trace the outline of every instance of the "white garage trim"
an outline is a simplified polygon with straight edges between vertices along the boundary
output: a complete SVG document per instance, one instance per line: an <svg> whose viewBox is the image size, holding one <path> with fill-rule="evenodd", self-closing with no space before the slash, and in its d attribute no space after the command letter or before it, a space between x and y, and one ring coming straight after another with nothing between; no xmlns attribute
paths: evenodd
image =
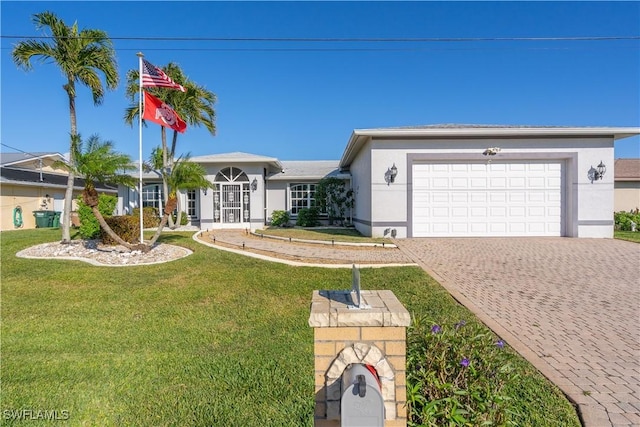
<svg viewBox="0 0 640 427"><path fill-rule="evenodd" d="M522 236L562 236L564 229L563 195L564 181L564 162L560 160L505 160L501 161L443 161L412 164L412 208L411 217L413 237Z"/></svg>

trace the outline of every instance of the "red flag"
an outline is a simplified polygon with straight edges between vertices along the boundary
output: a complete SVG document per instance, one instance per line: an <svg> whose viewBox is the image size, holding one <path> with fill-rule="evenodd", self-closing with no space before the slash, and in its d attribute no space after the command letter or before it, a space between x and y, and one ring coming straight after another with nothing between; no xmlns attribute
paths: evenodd
<svg viewBox="0 0 640 427"><path fill-rule="evenodd" d="M142 87L162 87L180 90L181 92L186 92L184 87L176 83L159 68L154 66L154 65L143 59L142 62Z"/></svg>
<svg viewBox="0 0 640 427"><path fill-rule="evenodd" d="M161 100L144 91L144 108L143 119L158 123L162 126L171 128L182 133L186 130L187 125L178 115L177 113Z"/></svg>

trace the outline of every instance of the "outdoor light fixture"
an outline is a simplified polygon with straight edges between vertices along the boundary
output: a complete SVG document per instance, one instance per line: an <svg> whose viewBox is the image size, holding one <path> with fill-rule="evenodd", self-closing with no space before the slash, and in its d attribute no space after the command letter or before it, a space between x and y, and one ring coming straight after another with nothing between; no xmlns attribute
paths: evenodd
<svg viewBox="0 0 640 427"><path fill-rule="evenodd" d="M592 165L588 172L588 177L591 182L592 183L598 180L602 180L604 175L606 171L606 167L603 163L602 160L595 169Z"/></svg>
<svg viewBox="0 0 640 427"><path fill-rule="evenodd" d="M256 178L255 177L251 183L251 191L256 191L257 189L258 183Z"/></svg>
<svg viewBox="0 0 640 427"><path fill-rule="evenodd" d="M206 197L208 190L206 187L203 192L204 193L204 197L205 195Z"/></svg>
<svg viewBox="0 0 640 427"><path fill-rule="evenodd" d="M385 181L386 181L388 185L394 182L398 172L396 165L393 163L392 167L387 169L385 173Z"/></svg>
<svg viewBox="0 0 640 427"><path fill-rule="evenodd" d="M501 151L501 148L499 147L489 147L491 148L487 148L483 153L483 155L488 156L493 156L497 154L497 153Z"/></svg>

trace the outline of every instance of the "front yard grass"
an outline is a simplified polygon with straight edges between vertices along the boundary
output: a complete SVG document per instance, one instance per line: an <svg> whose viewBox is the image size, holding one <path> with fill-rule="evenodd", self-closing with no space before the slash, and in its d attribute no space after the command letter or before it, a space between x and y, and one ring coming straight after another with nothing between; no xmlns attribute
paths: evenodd
<svg viewBox="0 0 640 427"><path fill-rule="evenodd" d="M622 231L614 231L614 238L622 240L632 241L633 242L640 243L640 232Z"/></svg>
<svg viewBox="0 0 640 427"><path fill-rule="evenodd" d="M193 249L192 256L165 264L133 267L98 267L78 261L21 259L14 256L18 250L40 243L59 240L60 230L43 229L1 233L2 349L1 394L3 425L43 425L43 420L18 420L13 415L26 411L69 411L65 425L136 426L312 426L314 401L313 332L307 322L312 291L318 289L347 289L351 283L351 271L287 266L228 253L193 242L190 233L166 233L161 240ZM438 323L475 322L473 315L455 302L443 288L417 267L361 269L363 289L391 289L414 316L426 317ZM514 399L513 425L558 426L580 426L574 409L561 393L523 359L514 356L518 377L505 392Z"/></svg>

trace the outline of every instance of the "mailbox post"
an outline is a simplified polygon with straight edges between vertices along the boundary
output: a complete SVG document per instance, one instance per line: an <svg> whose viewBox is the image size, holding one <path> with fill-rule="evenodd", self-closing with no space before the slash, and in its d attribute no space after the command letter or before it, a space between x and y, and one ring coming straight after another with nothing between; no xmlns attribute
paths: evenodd
<svg viewBox="0 0 640 427"><path fill-rule="evenodd" d="M361 291L357 290L333 291L313 291L309 325L314 328L315 392L315 410L314 423L316 427L333 427L353 425L396 427L406 427L406 328L410 323L410 315L390 290L371 290Z"/></svg>

